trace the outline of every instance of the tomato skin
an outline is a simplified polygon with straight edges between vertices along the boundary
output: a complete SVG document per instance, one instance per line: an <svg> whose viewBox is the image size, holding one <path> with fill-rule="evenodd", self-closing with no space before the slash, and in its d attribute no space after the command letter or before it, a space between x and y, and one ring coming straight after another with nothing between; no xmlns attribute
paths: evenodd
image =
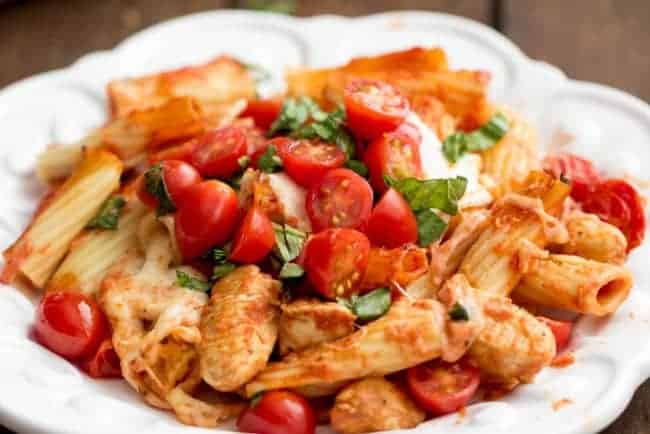
<svg viewBox="0 0 650 434"><path fill-rule="evenodd" d="M81 361L79 367L91 377L96 378L119 378L122 376L121 372L120 361L112 345L111 339L107 338L101 343L99 347L93 355Z"/></svg>
<svg viewBox="0 0 650 434"><path fill-rule="evenodd" d="M452 364L440 361L431 361L409 369L407 373L407 382L412 395L421 407L427 410L435 416L442 415L454 412L465 406L474 395L480 383L480 372L477 368L458 362Z"/></svg>
<svg viewBox="0 0 650 434"><path fill-rule="evenodd" d="M229 259L236 262L253 264L260 261L266 257L272 249L275 243L275 235L271 221L262 211L253 206L247 213L244 219L235 234Z"/></svg>
<svg viewBox="0 0 650 434"><path fill-rule="evenodd" d="M571 336L574 324L571 322L553 320L549 318L542 316L538 316L537 319L542 322L546 324L550 329L554 336L556 345L556 352L558 353L564 350L568 346Z"/></svg>
<svg viewBox="0 0 650 434"><path fill-rule="evenodd" d="M347 84L344 89L344 102L346 109L348 126L357 137L368 140L372 140L387 132L394 130L403 122L409 111L409 105L408 100L389 84L375 80L357 79Z"/></svg>
<svg viewBox="0 0 650 434"><path fill-rule="evenodd" d="M186 162L177 160L165 160L160 163L162 168L163 178L168 193L173 202L177 207L181 206L184 199L184 194L188 188L202 181L201 176L196 169ZM149 207L154 208L158 207L158 199L149 193L145 188L144 177L142 177L137 190L138 198Z"/></svg>
<svg viewBox="0 0 650 434"><path fill-rule="evenodd" d="M184 260L189 261L198 257L212 247L222 244L229 239L235 227L239 215L237 195L233 189L225 183L215 180L207 180L193 186L187 190L183 205L174 215L175 223L175 235Z"/></svg>
<svg viewBox="0 0 650 434"><path fill-rule="evenodd" d="M416 243L418 239L418 229L415 216L409 205L400 193L390 187L375 206L368 221L367 227L365 233L373 244L381 247L396 248L409 243Z"/></svg>
<svg viewBox="0 0 650 434"><path fill-rule="evenodd" d="M422 177L422 165L419 148L422 138L416 127L407 122L400 126L397 130L385 134L370 143L364 155L364 162L369 170L371 184L374 189L382 193L387 189L384 179L384 174L396 179L401 179L411 177L418 178Z"/></svg>
<svg viewBox="0 0 650 434"><path fill-rule="evenodd" d="M97 349L101 342L110 333L107 320L97 304L91 299L81 294L68 292L52 292L45 295L37 308L33 332L34 336L38 342L52 351L71 361L77 360L92 353Z"/></svg>
<svg viewBox="0 0 650 434"><path fill-rule="evenodd" d="M575 155L567 153L561 153L547 156L543 161L543 168L557 178L564 177L568 179L571 183L571 197L577 201L582 201L588 197L594 191L596 186L602 181L601 177L597 170L590 161Z"/></svg>
<svg viewBox="0 0 650 434"><path fill-rule="evenodd" d="M249 117L253 119L256 126L264 130L268 130L272 124L279 115L283 104L283 99L262 99L248 100L247 105L245 109L239 117Z"/></svg>
<svg viewBox="0 0 650 434"><path fill-rule="evenodd" d="M306 210L314 230L316 232L333 227L343 227L364 230L372 209L373 193L372 189L366 180L351 170L343 168L328 171L310 187L306 197Z"/></svg>
<svg viewBox="0 0 650 434"><path fill-rule="evenodd" d="M177 160L184 161L191 164L192 153L197 143L194 139L181 144L169 147L150 155L149 161L152 165L166 160Z"/></svg>
<svg viewBox="0 0 650 434"><path fill-rule="evenodd" d="M308 280L317 292L326 298L334 300L338 297L347 297L358 291L358 287L367 266L370 249L370 243L367 237L361 232L351 229L343 229L335 228L326 230L311 236L305 246L301 258Z"/></svg>
<svg viewBox="0 0 650 434"><path fill-rule="evenodd" d="M247 154L248 148L246 136L240 128L233 126L227 126L204 134L198 141L192 153L192 163L204 177L209 177L227 179L241 169L239 159Z"/></svg>
<svg viewBox="0 0 650 434"><path fill-rule="evenodd" d="M274 390L264 393L259 402L242 413L237 422L237 427L240 432L260 434L314 434L316 423L314 412L307 400L301 396L288 391Z"/></svg>
<svg viewBox="0 0 650 434"><path fill-rule="evenodd" d="M291 178L298 184L308 188L322 177L329 170L342 167L345 161L345 155L341 149L334 145L315 140L283 141L278 151L283 161L284 169Z"/></svg>

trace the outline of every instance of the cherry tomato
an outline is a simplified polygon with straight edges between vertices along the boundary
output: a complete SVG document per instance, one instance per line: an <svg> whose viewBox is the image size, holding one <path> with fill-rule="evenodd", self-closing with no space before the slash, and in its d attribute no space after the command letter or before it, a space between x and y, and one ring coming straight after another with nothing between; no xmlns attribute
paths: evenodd
<svg viewBox="0 0 650 434"><path fill-rule="evenodd" d="M287 140L282 142L278 152L283 161L284 169L291 178L297 183L305 187L308 187L318 180L328 171L332 169L341 167L345 161L345 154L337 146L316 140Z"/></svg>
<svg viewBox="0 0 650 434"><path fill-rule="evenodd" d="M248 148L246 136L240 128L232 126L228 126L204 134L198 141L192 153L192 162L202 175L208 177L215 177L226 179L230 177L242 168L239 162L241 157L247 155Z"/></svg>
<svg viewBox="0 0 650 434"><path fill-rule="evenodd" d="M431 361L409 369L407 373L407 381L412 395L420 405L434 415L444 415L458 410L467 404L474 395L480 383L480 373L478 369L462 363L447 363L440 361Z"/></svg>
<svg viewBox="0 0 650 434"><path fill-rule="evenodd" d="M392 248L396 248L408 243L415 243L418 239L418 229L415 217L409 205L400 193L391 188L387 191L375 206L369 219L365 233L373 244L384 247Z"/></svg>
<svg viewBox="0 0 650 434"><path fill-rule="evenodd" d="M188 188L201 182L202 178L195 168L189 164L182 161L174 160L166 160L161 162L163 180L168 193L173 202L176 207L181 207L184 195ZM142 202L155 209L158 205L158 199L149 193L145 188L144 179L142 179L138 191L138 196Z"/></svg>
<svg viewBox="0 0 650 434"><path fill-rule="evenodd" d="M59 292L45 294L37 309L33 330L35 339L47 348L69 360L75 360L93 353L98 347L103 339L107 337L109 333L107 320L97 304L91 299L79 293Z"/></svg>
<svg viewBox="0 0 650 434"><path fill-rule="evenodd" d="M384 179L384 174L396 179L411 177L418 178L422 177L422 164L419 149L421 137L416 127L409 123L405 123L396 130L383 135L369 144L364 156L364 161L369 170L370 176L370 182L374 189L383 193L387 188Z"/></svg>
<svg viewBox="0 0 650 434"><path fill-rule="evenodd" d="M358 79L350 82L344 89L344 101L346 109L348 126L359 138L370 140L377 138L382 134L394 130L403 122L409 111L409 105L408 100L389 84L374 80Z"/></svg>
<svg viewBox="0 0 650 434"><path fill-rule="evenodd" d="M262 211L253 206L247 213L239 228L237 230L233 239L232 248L229 258L235 262L246 263L256 263L260 261L269 254L275 243L275 236L273 227L271 221Z"/></svg>
<svg viewBox="0 0 650 434"><path fill-rule="evenodd" d="M152 164L167 160L177 160L184 161L191 164L192 153L198 141L194 139L181 144L169 147L150 155L149 162Z"/></svg>
<svg viewBox="0 0 650 434"><path fill-rule="evenodd" d="M259 402L251 406L241 414L237 422L237 428L241 432L260 434L314 434L316 422L313 410L307 401L301 396L291 392L274 390L263 394Z"/></svg>
<svg viewBox="0 0 650 434"><path fill-rule="evenodd" d="M174 215L175 223L175 234L180 250L185 261L191 260L199 256L214 246L222 244L229 239L235 227L239 213L237 196L233 189L225 183L215 180L209 180L194 185L187 190L183 205Z"/></svg>
<svg viewBox="0 0 650 434"><path fill-rule="evenodd" d="M364 228L371 213L373 197L372 189L365 179L349 169L340 168L331 170L326 173L310 187L306 197L306 209L313 228L315 232L334 227L342 227L360 229Z"/></svg>
<svg viewBox="0 0 650 434"><path fill-rule="evenodd" d="M543 160L543 168L557 178L563 177L567 179L571 182L571 195L576 201L581 201L587 198L594 190L601 180L600 175L596 169L590 161L575 155L566 153L561 153L548 156Z"/></svg>
<svg viewBox="0 0 650 434"><path fill-rule="evenodd" d="M358 288L368 263L368 258L370 250L370 243L367 237L362 233L352 229L328 229L310 237L303 250L301 257L307 277L312 286L323 296L329 299L334 299L338 297L347 297L358 291Z"/></svg>
<svg viewBox="0 0 650 434"><path fill-rule="evenodd" d="M550 329L554 336L556 344L556 350L558 353L562 351L567 347L570 340L571 335L573 327L573 322L558 321L547 318L548 317L538 316L537 319L545 323Z"/></svg>
<svg viewBox="0 0 650 434"><path fill-rule="evenodd" d="M604 221L618 227L625 236L628 243L628 252L641 244L645 236L646 220L643 200L634 187L624 180L618 179L611 179L597 185L592 194L588 195L582 202L582 208L585 212L597 214Z"/></svg>
<svg viewBox="0 0 650 434"><path fill-rule="evenodd" d="M120 361L112 345L111 339L107 337L101 344L94 354L80 362L79 367L90 376L94 378L118 378L122 376L121 373Z"/></svg>
<svg viewBox="0 0 650 434"><path fill-rule="evenodd" d="M283 102L281 99L258 99L254 100L248 100L247 105L245 109L239 117L251 117L254 121L256 126L265 130L269 129L271 125L279 115L282 108Z"/></svg>

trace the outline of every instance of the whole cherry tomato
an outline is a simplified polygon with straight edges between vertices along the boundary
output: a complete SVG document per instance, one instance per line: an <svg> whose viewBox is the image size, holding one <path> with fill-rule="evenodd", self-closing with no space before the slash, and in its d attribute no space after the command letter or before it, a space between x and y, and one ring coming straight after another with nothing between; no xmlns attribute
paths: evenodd
<svg viewBox="0 0 650 434"><path fill-rule="evenodd" d="M175 206L179 208L182 204L186 190L190 187L201 182L202 178L195 168L189 164L178 160L166 160L159 163L165 188ZM158 207L159 199L147 191L144 179L143 177L138 189L138 196L142 202L150 207L154 208Z"/></svg>
<svg viewBox="0 0 650 434"><path fill-rule="evenodd" d="M236 262L245 263L257 263L266 257L272 249L275 243L275 233L271 222L264 212L253 206L249 210L235 234L229 259Z"/></svg>
<svg viewBox="0 0 650 434"><path fill-rule="evenodd" d="M308 280L317 292L327 299L334 299L341 297L347 297L357 292L360 283L367 266L370 249L370 243L367 237L362 233L352 229L328 229L310 237L304 248L301 258Z"/></svg>
<svg viewBox="0 0 650 434"><path fill-rule="evenodd" d="M573 322L558 321L547 318L548 317L538 316L537 319L545 323L551 330L554 336L556 344L556 350L558 353L562 351L567 347L570 340L571 335L573 327Z"/></svg>
<svg viewBox="0 0 650 434"><path fill-rule="evenodd" d="M363 230L371 213L373 197L372 189L366 180L351 170L343 168L328 171L310 187L306 197L306 209L313 228L315 232L334 227L353 228Z"/></svg>
<svg viewBox="0 0 650 434"><path fill-rule="evenodd" d="M412 395L420 406L437 416L447 414L458 410L466 405L474 395L480 383L480 373L478 369L458 362L452 364L439 361L431 361L409 369L407 373L407 381Z"/></svg>
<svg viewBox="0 0 650 434"><path fill-rule="evenodd" d="M248 100L246 108L239 117L251 117L254 121L256 126L265 130L268 130L271 125L279 115L282 108L283 102L281 99L257 99L253 100Z"/></svg>
<svg viewBox="0 0 650 434"><path fill-rule="evenodd" d="M242 129L234 126L228 126L207 133L198 139L197 143L192 153L192 163L203 176L225 179L229 178L241 169L240 159L247 155L248 150L247 139Z"/></svg>
<svg viewBox="0 0 650 434"><path fill-rule="evenodd" d="M380 200L375 206L368 221L367 227L365 233L373 244L384 247L393 248L399 247L405 244L418 242L418 228L415 216L409 205L400 193L392 188L386 191Z"/></svg>
<svg viewBox="0 0 650 434"><path fill-rule="evenodd" d="M283 161L284 169L291 178L297 183L305 187L309 187L315 182L319 180L329 170L341 167L345 161L345 154L337 146L316 140L287 140L282 142L278 152Z"/></svg>
<svg viewBox="0 0 650 434"><path fill-rule="evenodd" d="M409 111L409 105L408 100L389 84L375 80L357 79L350 82L344 89L344 101L346 109L348 126L357 137L368 140L374 139L398 127L405 119Z"/></svg>
<svg viewBox="0 0 650 434"><path fill-rule="evenodd" d="M239 214L237 196L234 190L225 183L215 180L210 180L196 184L188 189L182 207L174 214L176 239L184 260L189 261L201 255L214 246L223 244L231 236L236 225Z"/></svg>
<svg viewBox="0 0 650 434"><path fill-rule="evenodd" d="M100 344L109 334L109 328L106 318L95 301L79 293L63 292L52 292L45 295L37 308L33 332L37 341L47 348L69 360L77 360L94 352Z"/></svg>
<svg viewBox="0 0 650 434"><path fill-rule="evenodd" d="M557 178L563 177L570 181L571 185L571 196L577 201L582 201L590 195L601 181L601 176L590 161L575 155L566 153L561 153L546 156L542 163L545 170Z"/></svg>
<svg viewBox="0 0 650 434"><path fill-rule="evenodd" d="M314 434L316 422L313 410L307 401L299 395L288 391L274 391L265 392L258 402L250 407L241 414L237 422L237 428L241 432L260 434Z"/></svg>
<svg viewBox="0 0 650 434"><path fill-rule="evenodd" d="M90 376L94 378L118 378L122 376L121 373L120 361L114 349L110 338L106 338L95 352L95 353L83 360L79 364L80 368Z"/></svg>

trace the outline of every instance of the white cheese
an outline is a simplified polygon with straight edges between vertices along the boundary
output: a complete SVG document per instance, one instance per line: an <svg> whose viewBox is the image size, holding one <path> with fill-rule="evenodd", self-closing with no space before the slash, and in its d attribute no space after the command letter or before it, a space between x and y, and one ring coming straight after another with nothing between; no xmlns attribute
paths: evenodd
<svg viewBox="0 0 650 434"><path fill-rule="evenodd" d="M306 212L305 204L306 190L294 182L289 176L283 173L268 174L269 184L277 199L283 207L285 221L291 222L297 229L307 232L311 232L311 224Z"/></svg>

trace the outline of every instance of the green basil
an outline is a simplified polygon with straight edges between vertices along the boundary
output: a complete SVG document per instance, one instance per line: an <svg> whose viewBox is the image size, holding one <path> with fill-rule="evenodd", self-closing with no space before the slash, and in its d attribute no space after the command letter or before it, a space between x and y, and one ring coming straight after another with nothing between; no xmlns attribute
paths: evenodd
<svg viewBox="0 0 650 434"><path fill-rule="evenodd" d="M201 279L190 276L189 274L179 270L176 270L176 281L178 285L190 289L197 290L203 292L207 292L211 289L210 283Z"/></svg>
<svg viewBox="0 0 650 434"><path fill-rule="evenodd" d="M507 118L503 115L499 113L492 117L489 121L477 130L470 133L457 132L447 137L443 143L443 153L449 162L456 163L465 153L472 152L478 152L486 150L494 146L508 131L509 125Z"/></svg>
<svg viewBox="0 0 650 434"><path fill-rule="evenodd" d="M118 227L120 213L122 209L126 204L125 199L120 196L112 196L105 201L100 208L97 214L86 226L89 229L95 229L116 230Z"/></svg>
<svg viewBox="0 0 650 434"><path fill-rule="evenodd" d="M360 321L367 322L374 320L384 315L389 309L392 303L391 291L387 288L378 288L362 296L354 295L349 299L338 299L339 303L348 308L351 312L355 314Z"/></svg>
<svg viewBox="0 0 650 434"><path fill-rule="evenodd" d="M294 279L299 278L303 276L305 272L303 268L299 265L291 262L286 262L282 267L278 276L282 279Z"/></svg>
<svg viewBox="0 0 650 434"><path fill-rule="evenodd" d="M449 311L449 318L453 321L469 321L469 314L463 305L458 302L456 302Z"/></svg>
<svg viewBox="0 0 650 434"><path fill-rule="evenodd" d="M272 173L277 172L281 170L283 166L283 162L279 155L277 155L277 151L274 145L269 145L263 154L259 157L257 165L260 170L266 173Z"/></svg>
<svg viewBox="0 0 650 434"><path fill-rule="evenodd" d="M165 183L163 167L161 163L158 163L147 170L144 175L145 185L145 190L152 195L158 200L157 215L160 216L175 212L176 211L176 207L172 200Z"/></svg>

